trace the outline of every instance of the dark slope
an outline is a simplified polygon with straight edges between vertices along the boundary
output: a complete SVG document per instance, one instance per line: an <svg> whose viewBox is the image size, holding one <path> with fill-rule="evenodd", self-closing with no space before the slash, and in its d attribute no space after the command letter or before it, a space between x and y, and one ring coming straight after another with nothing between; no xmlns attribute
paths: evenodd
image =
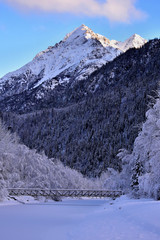
<svg viewBox="0 0 160 240"><path fill-rule="evenodd" d="M35 103L33 94L28 95L28 99L25 103L27 107L27 111L38 109L44 109L40 111L22 115L18 115L10 113L3 113L2 116L7 125L17 132L24 143L31 148L35 148L39 151L44 150L48 156L52 156L60 158L66 164L81 171L84 174L90 176L96 176L100 174L108 167L112 167L119 170L121 169L121 163L117 160L116 155L120 148L132 149L134 140L138 133L141 123L145 121L145 113L148 107L150 100L149 96L156 96L155 91L159 88L160 72L160 40L156 39L147 43L140 49L131 49L126 52L110 63L98 70L85 81L80 81L72 86L68 86L64 89L47 95L45 101ZM17 97L13 100L9 99L11 110L21 111L21 101L22 97ZM60 108L62 109L45 109L52 107ZM1 103L1 110L6 103ZM15 99L19 99L15 104Z"/></svg>

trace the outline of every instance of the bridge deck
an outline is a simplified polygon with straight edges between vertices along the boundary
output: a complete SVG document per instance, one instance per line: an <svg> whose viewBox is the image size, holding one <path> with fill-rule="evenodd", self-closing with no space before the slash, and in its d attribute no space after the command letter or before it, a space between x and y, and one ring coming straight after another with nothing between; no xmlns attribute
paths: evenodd
<svg viewBox="0 0 160 240"><path fill-rule="evenodd" d="M38 197L37 196L53 197L110 197L115 198L120 196L121 194L122 196L122 191L118 190L117 191L105 190L98 190L74 189L46 189L32 188L26 189L28 188L7 188L9 196L21 196L19 195L28 196Z"/></svg>

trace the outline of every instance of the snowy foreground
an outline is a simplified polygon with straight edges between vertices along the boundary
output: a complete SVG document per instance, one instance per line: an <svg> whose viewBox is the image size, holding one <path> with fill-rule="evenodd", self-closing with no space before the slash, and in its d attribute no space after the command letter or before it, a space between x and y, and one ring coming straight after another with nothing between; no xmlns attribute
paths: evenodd
<svg viewBox="0 0 160 240"><path fill-rule="evenodd" d="M26 201L27 204L18 204L13 201L1 204L0 209L0 239L3 240L77 240L140 240L160 240L160 201L146 200L142 199L138 200L129 199L124 196L116 200L102 199L104 200L92 199L74 200L66 199L61 202L50 202L52 201L38 203L34 201Z"/></svg>

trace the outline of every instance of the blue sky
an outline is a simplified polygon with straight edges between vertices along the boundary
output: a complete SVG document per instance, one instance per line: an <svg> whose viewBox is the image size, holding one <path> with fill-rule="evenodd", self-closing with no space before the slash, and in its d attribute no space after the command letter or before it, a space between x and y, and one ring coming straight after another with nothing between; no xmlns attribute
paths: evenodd
<svg viewBox="0 0 160 240"><path fill-rule="evenodd" d="M53 45L63 39L65 35L73 30L82 24L84 24L91 28L94 32L99 33L109 38L123 41L124 40L133 34L136 33L147 39L151 39L155 37L160 37L160 0L154 0L98 0L40 0L42 1L34 0L0 0L0 77L11 71L15 70L32 60L35 55L42 50L44 50L49 46Z"/></svg>

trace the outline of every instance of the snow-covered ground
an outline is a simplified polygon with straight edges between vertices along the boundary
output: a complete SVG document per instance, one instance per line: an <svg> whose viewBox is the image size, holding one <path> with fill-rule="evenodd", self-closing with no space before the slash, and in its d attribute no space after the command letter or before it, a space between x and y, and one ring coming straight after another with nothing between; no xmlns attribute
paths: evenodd
<svg viewBox="0 0 160 240"><path fill-rule="evenodd" d="M102 199L88 199L76 200L66 199L61 202L50 202L52 201L38 203L25 199L28 204L21 204L13 205L14 203L12 200L12 205L6 205L10 203L1 204L0 211L0 239L3 240L69 240L145 240L160 240L160 202L158 201L141 199L137 200L129 199L124 196L116 200Z"/></svg>

